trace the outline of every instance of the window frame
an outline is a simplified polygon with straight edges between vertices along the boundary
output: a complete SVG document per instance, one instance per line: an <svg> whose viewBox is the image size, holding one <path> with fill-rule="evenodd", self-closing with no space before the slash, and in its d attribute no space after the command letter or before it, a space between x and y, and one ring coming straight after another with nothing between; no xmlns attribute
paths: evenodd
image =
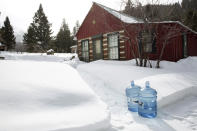
<svg viewBox="0 0 197 131"><path fill-rule="evenodd" d="M113 33L107 34L107 38L108 52L108 59L111 60L120 60L120 50L119 46L120 46L119 36L119 32L115 32ZM118 56L117 57L119 58L111 59L110 56L110 48L114 48L116 47L118 50L117 54ZM117 35L117 46L112 46L110 47L109 40L110 42L110 38L108 38L114 35Z"/></svg>
<svg viewBox="0 0 197 131"><path fill-rule="evenodd" d="M95 41L99 40L101 45L100 44L101 48L100 46L101 55L101 59L103 59L104 55L103 54L103 34L97 34L99 35L92 36L92 40L93 54L93 60L100 60L96 57L98 56L94 56L96 55L95 51L96 49L95 45Z"/></svg>
<svg viewBox="0 0 197 131"><path fill-rule="evenodd" d="M82 40L81 43L81 48L82 56L83 61L88 62L90 61L89 50L89 39L85 39L85 40ZM87 50L84 51L84 47L86 46L83 46L83 43L84 45L87 40ZM83 56L85 55L82 54L87 53L88 55L86 58L86 54L84 58Z"/></svg>
<svg viewBox="0 0 197 131"><path fill-rule="evenodd" d="M138 35L139 38L138 43L140 48L140 52L142 52L142 49L144 53L156 54L155 53L157 52L157 48L156 44L157 40L155 34L155 30L152 30L150 34L151 34L150 38L151 36L151 41L152 41L150 45L151 49L151 51L145 51L145 49L144 49L146 45L142 45L143 43L142 39L143 39L142 31L139 32L139 37ZM143 50L141 46L145 46L143 48Z"/></svg>

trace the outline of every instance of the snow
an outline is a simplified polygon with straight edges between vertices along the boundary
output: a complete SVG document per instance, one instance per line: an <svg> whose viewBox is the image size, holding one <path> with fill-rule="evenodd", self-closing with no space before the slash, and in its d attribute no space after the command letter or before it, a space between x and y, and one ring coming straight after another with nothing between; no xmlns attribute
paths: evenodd
<svg viewBox="0 0 197 131"><path fill-rule="evenodd" d="M8 131L18 130L22 131L31 130L41 131L45 130L64 131L126 131L130 130L135 131L172 131L179 130L190 131L197 130L197 61L197 57L189 57L176 62L162 61L160 69L153 68L135 67L135 60L125 61L110 61L100 60L88 63L80 62L76 54L61 54L55 53L54 56L47 56L46 54L34 53L25 53L21 54L5 52L2 53L6 60L0 60L0 68L5 70L0 70L0 117L0 129ZM158 116L154 119L150 119L139 117L138 114L128 111L125 93L125 88L129 86L131 80L135 80L136 84L144 87L145 81L149 80L151 87L157 90L158 94ZM76 57L71 61L72 56ZM156 63L153 61L153 65Z"/></svg>
<svg viewBox="0 0 197 131"><path fill-rule="evenodd" d="M184 105L175 104L190 96L194 96L191 101L197 96L197 71L196 67L197 63L197 57L189 57L189 58L182 60L177 63L164 61L161 62L161 69L138 67L135 66L135 60L127 61L105 61L101 60L77 66L77 69L80 73L82 77L89 85L100 97L109 107L110 112L111 110L111 119L112 127L116 130L126 131L131 130L141 131L162 130L183 130L181 129L189 130L193 130L193 128L197 128L197 124L196 117L195 113L190 116L194 124L187 122L187 120L183 119L184 122L188 124L188 126L186 126L182 123L180 121L170 122L170 120L162 120L167 118L162 114L168 114L164 107L172 106L175 110L183 106L188 112L192 111L196 112L197 108L196 105L192 110L185 101ZM127 104L125 94L125 88L128 87L131 80L135 80L135 83L144 88L145 81L149 80L152 88L156 89L158 93L158 118L149 120L139 117L136 113L132 113L127 110ZM182 115L186 112L182 111Z"/></svg>
<svg viewBox="0 0 197 131"><path fill-rule="evenodd" d="M123 13L121 13L117 11L112 9L100 4L96 3L98 5L102 8L106 10L108 12L122 21L126 23L142 23L143 21L137 18L127 15Z"/></svg>
<svg viewBox="0 0 197 131"><path fill-rule="evenodd" d="M77 45L74 45L69 48L77 48Z"/></svg>
<svg viewBox="0 0 197 131"><path fill-rule="evenodd" d="M126 14L115 10L105 6L97 3L95 2L97 5L104 9L111 14L122 21L122 22L130 24L135 23L144 23L144 21L138 18L131 16L130 16ZM161 21L159 22L148 22L151 23L175 23L179 24L183 27L192 32L195 34L197 34L197 32L193 30L187 26L186 26L182 23L179 21Z"/></svg>
<svg viewBox="0 0 197 131"><path fill-rule="evenodd" d="M58 131L76 131L80 130L85 131L89 131L107 129L110 127L110 116L109 112L105 103L103 103L81 78L78 73L75 69L68 65L57 62L50 62L11 60L4 60L0 62L0 84L1 82L0 90L0 130L5 131L45 131L49 130Z"/></svg>
<svg viewBox="0 0 197 131"><path fill-rule="evenodd" d="M54 55L48 55L45 53L27 53L23 52L21 55L21 53L11 52L13 53L7 52L1 52L1 56L4 57L5 57L6 60L11 60L30 61L51 62L59 62L68 64L72 66L72 67L76 67L78 64L82 64L84 62L79 61L77 54L73 53L54 53ZM75 58L71 60L71 59L74 55L75 57Z"/></svg>
<svg viewBox="0 0 197 131"><path fill-rule="evenodd" d="M178 102L177 103L164 108L161 115L164 119L165 122L171 125L175 126L175 128L186 131L189 127L190 130L197 130L197 123L196 125L197 119L197 97L195 96L190 96ZM188 106L183 106L183 105L187 105Z"/></svg>
<svg viewBox="0 0 197 131"><path fill-rule="evenodd" d="M54 50L52 49L50 49L46 52L51 53L49 52L54 52Z"/></svg>

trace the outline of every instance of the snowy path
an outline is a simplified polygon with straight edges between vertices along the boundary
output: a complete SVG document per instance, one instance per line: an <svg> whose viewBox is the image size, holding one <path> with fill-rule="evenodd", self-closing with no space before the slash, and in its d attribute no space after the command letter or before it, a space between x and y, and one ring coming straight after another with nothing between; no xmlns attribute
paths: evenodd
<svg viewBox="0 0 197 131"><path fill-rule="evenodd" d="M172 107L176 113L176 109L180 108L179 103L176 105L177 101L181 102L183 98L191 95L195 96L186 100L188 101L192 101L196 98L197 94L197 73L196 69L192 69L190 66L194 66L193 63L186 68L179 64L173 66L173 62L168 64L164 63L165 69L150 69L137 67L130 65L126 62L108 61L97 61L87 64L79 65L77 69L80 73L82 77L89 85L100 97L104 102L108 105L111 112L111 122L112 126L115 131L126 131L130 130L135 131L164 131L168 130L169 131L182 130L191 131L196 128L196 124L193 124L186 119L182 119L182 122L179 121L171 122L170 118L175 119L176 118L171 117L174 113L172 112L171 114L167 112L168 107ZM129 112L127 109L127 105L125 95L125 89L128 85L130 80L135 79L136 83L142 86L146 80L150 80L152 87L157 89L158 93L158 105L159 103L158 117L155 119L147 119L139 117L136 113ZM180 113L183 114L186 112L196 112L196 105L194 108L190 108L191 102L188 105L186 101L183 105L186 109ZM193 123L197 123L196 117L195 113L191 115L189 119L192 119ZM188 123L187 127L184 123ZM196 60L193 62L197 62L197 58ZM175 126L179 124L181 126ZM186 62L183 61L181 64ZM165 66L170 65L171 67Z"/></svg>

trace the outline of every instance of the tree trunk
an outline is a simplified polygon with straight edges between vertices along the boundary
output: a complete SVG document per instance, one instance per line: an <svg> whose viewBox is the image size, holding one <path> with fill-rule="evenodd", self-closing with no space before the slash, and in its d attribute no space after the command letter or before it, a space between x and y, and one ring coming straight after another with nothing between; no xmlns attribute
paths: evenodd
<svg viewBox="0 0 197 131"><path fill-rule="evenodd" d="M131 40L129 38L129 42L132 54L135 59L137 67L138 65L139 67L139 64L136 56L134 52L132 47Z"/></svg>
<svg viewBox="0 0 197 131"><path fill-rule="evenodd" d="M140 65L142 68L143 64L143 57L142 53L140 59L139 57L140 61Z"/></svg>
<svg viewBox="0 0 197 131"><path fill-rule="evenodd" d="M144 57L144 67L147 67L147 54L145 54Z"/></svg>
<svg viewBox="0 0 197 131"><path fill-rule="evenodd" d="M152 67L152 65L149 59L149 56L147 59L149 63L150 67L151 69Z"/></svg>
<svg viewBox="0 0 197 131"><path fill-rule="evenodd" d="M157 61L156 68L160 68L160 62L162 58L164 51L165 48L167 43L167 40L165 40L163 44L163 46L158 60Z"/></svg>

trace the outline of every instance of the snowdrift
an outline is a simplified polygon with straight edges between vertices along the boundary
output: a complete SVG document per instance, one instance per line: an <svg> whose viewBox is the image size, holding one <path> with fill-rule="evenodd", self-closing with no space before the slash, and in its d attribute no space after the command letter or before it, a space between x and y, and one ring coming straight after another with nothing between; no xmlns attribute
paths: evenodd
<svg viewBox="0 0 197 131"><path fill-rule="evenodd" d="M139 67L135 66L135 60L127 61L105 61L101 60L85 64L79 65L77 68L83 78L109 107L111 114L111 119L112 127L116 130L126 131L130 130L137 131L158 131L173 131L178 130L191 131L197 129L197 121L196 117L197 109L197 102L193 100L197 99L197 57L189 57L186 59L184 59L176 63L175 62L161 61L161 69ZM145 81L150 81L151 87L157 90L158 94L158 117L155 119L147 119L139 117L136 113L129 112L127 109L127 103L125 95L125 88L129 86L131 80L135 80L135 83L143 88L145 85ZM173 116L178 112L179 112L177 116ZM181 103L182 105L178 105Z"/></svg>
<svg viewBox="0 0 197 131"><path fill-rule="evenodd" d="M97 83L102 81L106 86L101 88L106 88L111 89L115 92L123 96L125 93L125 88L129 85L131 80L135 80L137 84L144 88L146 80L150 81L152 87L156 89L158 93L158 100L159 108L165 106L192 94L197 96L197 68L195 68L197 64L197 57L189 57L189 58L182 60L177 63L173 62L163 61L161 63L161 69L149 68L139 67L135 66L134 60L128 61L105 61L101 60L93 62L87 64L79 65L77 69L81 72L82 76L85 75L84 78L88 74L97 79ZM95 83L88 82L91 85ZM91 81L94 82L96 81Z"/></svg>
<svg viewBox="0 0 197 131"><path fill-rule="evenodd" d="M102 103L99 99L86 83L82 80L77 71L68 65L59 63L51 62L20 61L4 60L0 62L0 109L0 130L5 131L45 131L49 130L58 131L96 131L104 129L108 129L110 126L110 116L106 104Z"/></svg>

